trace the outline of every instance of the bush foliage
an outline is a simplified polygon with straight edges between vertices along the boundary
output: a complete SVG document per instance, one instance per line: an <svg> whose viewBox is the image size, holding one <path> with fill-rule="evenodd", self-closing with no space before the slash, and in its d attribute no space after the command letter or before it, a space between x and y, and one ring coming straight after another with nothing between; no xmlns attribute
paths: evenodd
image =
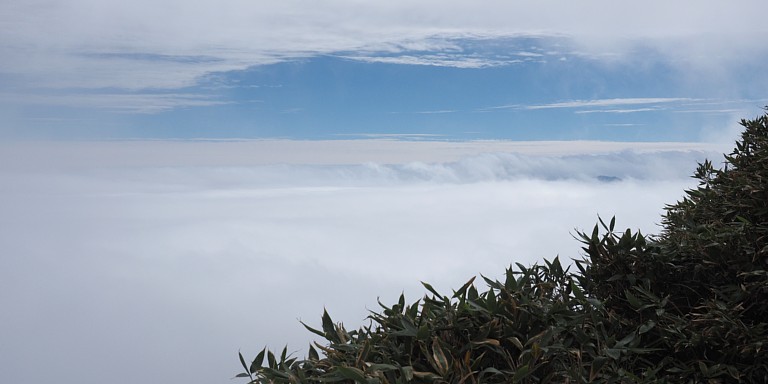
<svg viewBox="0 0 768 384"><path fill-rule="evenodd" d="M301 360L288 355L285 348L280 355L264 349L249 363L239 355L245 372L238 374L254 383L529 383L540 382L573 383L585 382L690 383L768 382L768 161L768 113L753 120L742 120L744 131L733 152L725 157L725 167L716 170L708 160L699 165L694 175L700 185L675 204L667 206L659 236L647 236L630 230L615 232L615 218L606 223L600 220L591 233L577 233L585 256L566 269L557 258L529 267L519 264L507 269L503 282L482 277L487 288L481 293L472 279L450 295L443 295L424 282L428 295L409 305L401 295L399 302L370 314L370 324L349 332L324 312L321 328L305 327L328 342L311 346L307 357Z"/></svg>

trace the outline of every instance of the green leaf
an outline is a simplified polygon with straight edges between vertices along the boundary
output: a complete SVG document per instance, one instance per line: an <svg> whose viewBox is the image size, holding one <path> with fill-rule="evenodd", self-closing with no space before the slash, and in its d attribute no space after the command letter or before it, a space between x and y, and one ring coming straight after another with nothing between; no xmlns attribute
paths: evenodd
<svg viewBox="0 0 768 384"><path fill-rule="evenodd" d="M310 344L309 346L309 350L308 355L309 353L309 359L312 361L318 361L319 359L319 355L315 348Z"/></svg>
<svg viewBox="0 0 768 384"><path fill-rule="evenodd" d="M472 277L469 281L464 284L460 289L454 292L453 298L457 298L461 296L465 296L466 294L466 290L471 286L474 281L476 277Z"/></svg>
<svg viewBox="0 0 768 384"><path fill-rule="evenodd" d="M528 365L522 365L517 367L517 369L514 374L512 380L513 383L522 381L523 379L529 375L530 371L530 369Z"/></svg>
<svg viewBox="0 0 768 384"><path fill-rule="evenodd" d="M600 224L604 229L608 230L608 226L607 226L599 215L598 214L598 219Z"/></svg>
<svg viewBox="0 0 768 384"><path fill-rule="evenodd" d="M625 290L625 296L627 299L630 305L636 309L637 309L643 306L642 302L635 296L632 294L627 290L626 292Z"/></svg>
<svg viewBox="0 0 768 384"><path fill-rule="evenodd" d="M328 312L324 308L324 312L322 318L322 325L324 333L323 337L330 341L334 343L340 343L341 341L336 331L336 328Z"/></svg>
<svg viewBox="0 0 768 384"><path fill-rule="evenodd" d="M595 381L600 371L609 360L610 359L608 359L604 357L596 357L593 361L590 368L590 372L589 381L591 382Z"/></svg>
<svg viewBox="0 0 768 384"><path fill-rule="evenodd" d="M575 282L572 281L570 285L573 293L577 300L581 301L585 301L585 296L582 291Z"/></svg>
<svg viewBox="0 0 768 384"><path fill-rule="evenodd" d="M656 324L653 320L650 320L645 323L639 327L638 332L639 334L643 334L649 331L654 328Z"/></svg>
<svg viewBox="0 0 768 384"><path fill-rule="evenodd" d="M401 331L395 332L392 334L396 334L399 336L417 337L418 330L414 324L407 317L403 317L400 322L403 328Z"/></svg>
<svg viewBox="0 0 768 384"><path fill-rule="evenodd" d="M363 384L367 383L367 381L364 373L359 369L352 367L336 366L336 370L342 377L353 380L358 383L363 383Z"/></svg>
<svg viewBox="0 0 768 384"><path fill-rule="evenodd" d="M698 361L698 365L701 372L705 377L708 377L710 375L709 370L706 364L702 361Z"/></svg>
<svg viewBox="0 0 768 384"><path fill-rule="evenodd" d="M614 348L622 348L626 346L634 340L636 336L635 332L631 332L615 344Z"/></svg>
<svg viewBox="0 0 768 384"><path fill-rule="evenodd" d="M617 360L619 359L621 354L621 350L620 349L608 348L606 349L605 350L605 354L612 358L612 359Z"/></svg>
<svg viewBox="0 0 768 384"><path fill-rule="evenodd" d="M238 353L239 359L243 367L246 372L249 372L249 369L242 354L239 351Z"/></svg>
<svg viewBox="0 0 768 384"><path fill-rule="evenodd" d="M443 298L443 295L442 295L435 290L429 283L426 283L422 281L421 284L422 285L430 292L438 298L441 299Z"/></svg>
<svg viewBox="0 0 768 384"><path fill-rule="evenodd" d="M445 353L442 349L439 343L437 338L434 338L432 345L432 356L435 366L436 371L442 376L445 377L449 371L450 365L448 358Z"/></svg>
<svg viewBox="0 0 768 384"><path fill-rule="evenodd" d="M440 379L441 377L437 375L432 372L428 372L412 371L412 377L415 377L422 380L427 380L427 382L431 382Z"/></svg>
<svg viewBox="0 0 768 384"><path fill-rule="evenodd" d="M735 218L739 221L743 223L748 225L752 223L747 219L741 216L737 215Z"/></svg>
<svg viewBox="0 0 768 384"><path fill-rule="evenodd" d="M523 351L524 347L521 341L516 337L510 337L506 339L512 342L519 351Z"/></svg>
<svg viewBox="0 0 768 384"><path fill-rule="evenodd" d="M492 367L487 367L489 368L485 368L481 373L482 374L490 373L491 374L503 374L502 372L497 369Z"/></svg>
<svg viewBox="0 0 768 384"><path fill-rule="evenodd" d="M372 364L367 368L371 371L378 371L383 372L396 370L400 369L397 366L389 364L384 364L380 363L378 364Z"/></svg>
<svg viewBox="0 0 768 384"><path fill-rule="evenodd" d="M324 312L322 316L322 322L323 330L327 333L335 333L335 327L331 318L327 311L324 308Z"/></svg>
<svg viewBox="0 0 768 384"><path fill-rule="evenodd" d="M311 332L324 338L325 338L326 334L321 331L316 329L309 326L305 323L301 321L300 322L305 328Z"/></svg>
<svg viewBox="0 0 768 384"><path fill-rule="evenodd" d="M274 368L264 368L263 371L268 375L274 377L279 377L279 378L288 380L290 377L289 373L283 372Z"/></svg>
<svg viewBox="0 0 768 384"><path fill-rule="evenodd" d="M623 274L616 274L605 280L609 282L625 279L625 275Z"/></svg>
<svg viewBox="0 0 768 384"><path fill-rule="evenodd" d="M266 349L266 347L259 352L255 358L251 363L249 372L253 373L257 372L259 368L261 368L265 355Z"/></svg>
<svg viewBox="0 0 768 384"><path fill-rule="evenodd" d="M486 306L488 311L494 314L496 313L498 307L497 303L496 294L493 289L494 288L490 287L486 295Z"/></svg>
<svg viewBox="0 0 768 384"><path fill-rule="evenodd" d="M599 309L603 308L603 305L601 301L595 298L589 297L588 299L587 297L587 302Z"/></svg>
<svg viewBox="0 0 768 384"><path fill-rule="evenodd" d="M400 368L400 370L404 378L408 381L412 380L414 376L414 370L412 366L405 366Z"/></svg>
<svg viewBox="0 0 768 384"><path fill-rule="evenodd" d="M420 327L419 328L415 338L418 340L427 340L429 337L431 333L429 328L427 324L425 324Z"/></svg>

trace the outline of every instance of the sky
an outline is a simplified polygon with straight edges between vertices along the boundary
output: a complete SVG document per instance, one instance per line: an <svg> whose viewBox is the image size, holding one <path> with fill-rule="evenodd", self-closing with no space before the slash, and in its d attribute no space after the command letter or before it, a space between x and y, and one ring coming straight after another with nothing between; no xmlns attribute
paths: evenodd
<svg viewBox="0 0 768 384"><path fill-rule="evenodd" d="M590 230L599 218L617 217L617 227L658 234L663 209L697 184L690 177L698 162L708 159L719 165L739 134L739 119L757 117L768 103L768 52L764 2L667 1L621 2L488 1L481 4L455 1L256 1L100 0L4 0L0 7L0 284L0 377L12 383L138 383L230 383L239 370L238 350L251 357L265 346L302 353L313 338L298 321L317 326L324 308L350 329L364 324L368 312L404 293L410 303L423 295L422 280L446 293L475 276L500 277L510 263L530 264L559 255L564 261L581 258L576 231Z"/></svg>
<svg viewBox="0 0 768 384"><path fill-rule="evenodd" d="M713 129L760 110L768 101L762 92L768 83L764 64L768 51L762 39L768 32L761 16L767 7L760 1L744 1L735 6L712 1L634 2L586 1L568 4L546 1L490 1L480 5L455 1L390 1L379 4L361 1L335 0L309 5L299 1L269 2L226 0L213 5L197 1L7 1L0 5L0 88L2 137L39 139L244 138L334 139L388 137L454 140L500 139L539 140L707 141Z"/></svg>

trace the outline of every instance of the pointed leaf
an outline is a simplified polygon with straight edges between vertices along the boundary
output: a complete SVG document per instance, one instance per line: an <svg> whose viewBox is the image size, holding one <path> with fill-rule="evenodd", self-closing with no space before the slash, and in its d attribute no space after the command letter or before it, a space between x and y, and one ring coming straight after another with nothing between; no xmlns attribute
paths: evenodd
<svg viewBox="0 0 768 384"><path fill-rule="evenodd" d="M621 354L621 350L619 349L607 348L609 349L605 349L605 354L612 358L612 359L617 360L619 359Z"/></svg>
<svg viewBox="0 0 768 384"><path fill-rule="evenodd" d="M324 333L317 329L313 328L306 324L302 321L299 321L304 327L305 328L309 331L321 337L325 338L325 333Z"/></svg>
<svg viewBox="0 0 768 384"><path fill-rule="evenodd" d="M432 348L433 351L432 355L435 366L434 367L441 376L445 377L449 371L450 365L448 358L445 353L440 346L437 338L433 339Z"/></svg>
<svg viewBox="0 0 768 384"><path fill-rule="evenodd" d="M459 296L463 296L466 294L466 290L471 286L474 281L476 277L472 277L469 281L464 284L461 288L454 293L453 298L458 298Z"/></svg>
<svg viewBox="0 0 768 384"><path fill-rule="evenodd" d="M371 364L368 368L369 370L374 371L379 371L383 372L395 370L398 370L398 367L394 365L378 363L379 364Z"/></svg>
<svg viewBox="0 0 768 384"><path fill-rule="evenodd" d="M525 348L524 347L521 341L516 337L510 337L506 339L508 340L514 344L518 349L520 351L521 351Z"/></svg>
<svg viewBox="0 0 768 384"><path fill-rule="evenodd" d="M265 356L266 348L264 348L259 352L255 358L251 363L250 368L250 372L253 373L257 372L259 368L261 368Z"/></svg>
<svg viewBox="0 0 768 384"><path fill-rule="evenodd" d="M328 312L324 308L324 312L322 318L322 326L324 333L323 337L330 341L334 343L342 343L336 331L336 328Z"/></svg>
<svg viewBox="0 0 768 384"><path fill-rule="evenodd" d="M427 324L425 324L420 327L419 328L415 338L418 340L427 340L429 337L431 332Z"/></svg>
<svg viewBox="0 0 768 384"><path fill-rule="evenodd" d="M517 367L517 369L514 374L512 380L512 382L519 382L529 375L530 369L528 365L522 365Z"/></svg>
<svg viewBox="0 0 768 384"><path fill-rule="evenodd" d="M590 372L589 381L592 382L596 380L597 376L602 368L602 367L610 360L604 357L596 357L593 361L590 368Z"/></svg>
<svg viewBox="0 0 768 384"><path fill-rule="evenodd" d="M403 326L403 330L401 331L403 335L413 337L417 336L418 330L415 325L411 322L411 320L404 316L401 320L401 325Z"/></svg>
<svg viewBox="0 0 768 384"><path fill-rule="evenodd" d="M249 369L242 354L243 353L238 352L239 359L243 367L246 372L249 372Z"/></svg>
<svg viewBox="0 0 768 384"><path fill-rule="evenodd" d="M309 353L309 359L312 361L318 361L319 359L319 355L315 348L310 344L309 346L309 350L308 355Z"/></svg>
<svg viewBox="0 0 768 384"><path fill-rule="evenodd" d="M626 292L625 290L625 295L630 305L636 309L642 307L642 303L637 297L632 294L627 290Z"/></svg>
<svg viewBox="0 0 768 384"><path fill-rule="evenodd" d="M421 284L430 292L436 297L439 298L443 298L443 296L436 291L431 285L427 283L422 281Z"/></svg>
<svg viewBox="0 0 768 384"><path fill-rule="evenodd" d="M622 348L626 346L634 340L636 336L635 332L631 332L615 344L614 348Z"/></svg>
<svg viewBox="0 0 768 384"><path fill-rule="evenodd" d="M365 384L367 381L364 373L359 369L352 367L337 366L336 371L343 377L347 379L353 380L358 383L362 383Z"/></svg>
<svg viewBox="0 0 768 384"><path fill-rule="evenodd" d="M638 332L639 334L643 334L649 331L654 328L656 324L653 320L650 320L645 323L639 327Z"/></svg>
<svg viewBox="0 0 768 384"><path fill-rule="evenodd" d="M571 281L571 289L576 299L583 302L585 300L585 296L582 291L575 282Z"/></svg>

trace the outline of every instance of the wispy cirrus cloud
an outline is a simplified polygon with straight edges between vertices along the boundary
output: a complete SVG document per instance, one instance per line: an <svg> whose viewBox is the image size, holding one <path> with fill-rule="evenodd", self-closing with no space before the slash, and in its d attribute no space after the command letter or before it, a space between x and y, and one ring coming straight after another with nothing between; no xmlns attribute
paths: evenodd
<svg viewBox="0 0 768 384"><path fill-rule="evenodd" d="M414 113L421 114L440 114L453 113L458 112L455 110L432 110L428 111L418 111Z"/></svg>
<svg viewBox="0 0 768 384"><path fill-rule="evenodd" d="M661 108L635 108L631 109L607 109L587 110L583 110L574 112L578 114L601 113L619 113L617 114L627 113L646 112L659 111Z"/></svg>
<svg viewBox="0 0 768 384"><path fill-rule="evenodd" d="M356 138L371 139L400 140L409 140L432 139L436 139L445 136L440 134L420 133L348 133L346 134L335 134L335 136L350 137Z"/></svg>
<svg viewBox="0 0 768 384"><path fill-rule="evenodd" d="M545 104L529 105L520 105L520 104L496 106L487 108L488 109L515 109L532 110L547 109L568 108L607 107L635 105L664 104L686 102L691 102L697 100L690 98L613 98L611 99L579 100L565 101Z"/></svg>
<svg viewBox="0 0 768 384"><path fill-rule="evenodd" d="M191 93L58 93L42 93L21 95L6 93L0 93L0 101L9 105L18 104L48 106L56 106L77 108L88 107L116 113L147 114L159 113L179 108L194 107L208 107L228 104L232 102L223 100L214 95Z"/></svg>
<svg viewBox="0 0 768 384"><path fill-rule="evenodd" d="M448 67L471 69L494 67L523 62L520 60L501 60L489 58L457 55L444 55L446 54L436 55L426 55L378 56L342 56L342 58L358 61L372 63L380 63L410 65L416 65Z"/></svg>

